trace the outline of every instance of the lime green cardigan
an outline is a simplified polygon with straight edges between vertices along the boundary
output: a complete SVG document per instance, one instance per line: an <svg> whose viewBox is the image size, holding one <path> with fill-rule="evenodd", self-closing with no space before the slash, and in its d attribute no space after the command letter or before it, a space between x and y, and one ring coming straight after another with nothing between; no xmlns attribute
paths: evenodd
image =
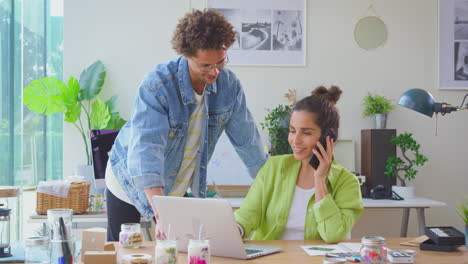
<svg viewBox="0 0 468 264"><path fill-rule="evenodd" d="M287 222L297 178L302 162L297 160L291 154L271 157L259 172L240 208L234 212L236 220L244 229L244 237L249 237L253 231L252 240L275 240L280 239ZM315 194L309 200L304 228L304 240L323 240L328 243L334 243L344 239L364 210L358 179L350 172L334 160L327 176L327 183L328 194L315 206Z"/></svg>

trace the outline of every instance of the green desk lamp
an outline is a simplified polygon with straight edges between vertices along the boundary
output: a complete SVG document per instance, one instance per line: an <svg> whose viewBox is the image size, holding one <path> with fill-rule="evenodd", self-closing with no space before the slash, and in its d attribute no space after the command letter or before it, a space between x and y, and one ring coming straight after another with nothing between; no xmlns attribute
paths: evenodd
<svg viewBox="0 0 468 264"><path fill-rule="evenodd" d="M398 100L398 104L423 114L427 116L432 117L434 113L441 113L442 116L453 111L466 110L468 109L468 102L464 107L463 105L468 94L466 94L461 105L459 106L452 105L445 103L441 103L435 102L433 96L425 90L416 88L415 89L411 89L403 93Z"/></svg>

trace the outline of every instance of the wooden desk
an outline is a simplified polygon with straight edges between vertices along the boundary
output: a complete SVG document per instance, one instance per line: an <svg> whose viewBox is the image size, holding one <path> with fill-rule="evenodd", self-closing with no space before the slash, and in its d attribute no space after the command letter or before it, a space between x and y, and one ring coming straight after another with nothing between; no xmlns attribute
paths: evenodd
<svg viewBox="0 0 468 264"><path fill-rule="evenodd" d="M400 236L405 238L407 235L408 225L410 210L412 208L416 210L418 217L419 235L425 235L424 229L426 225L425 216L425 209L427 208L445 206L447 205L443 202L437 201L429 199L423 198L406 199L401 201L384 199L376 200L367 198L363 198L363 204L365 209L375 209L392 208L403 209L403 213L401 225ZM230 202L233 208L239 208L243 201L243 198L223 198Z"/></svg>
<svg viewBox="0 0 468 264"><path fill-rule="evenodd" d="M299 246L306 245L323 245L324 241L284 241L276 240L274 241L250 241L246 243L252 244L279 247L284 250L281 252L249 260L240 260L218 257L211 257L211 263L215 264L220 263L238 263L261 264L289 263L294 264L299 263L322 264L324 256L317 256L313 257L306 254ZM407 238L388 238L386 246L391 249L411 249L416 251L416 258L414 263L419 264L435 263L440 264L468 264L468 250L463 246L459 248L459 251L450 253L430 251L421 251L417 248L413 247L401 246L398 244L410 240ZM149 254L154 256L154 252L155 242L144 242L143 247L138 249L132 249L120 248L117 242L115 247L118 247L118 258L126 254L135 254L140 253ZM187 263L187 253L178 253L178 263ZM348 242L360 242L360 240L353 239Z"/></svg>
<svg viewBox="0 0 468 264"><path fill-rule="evenodd" d="M277 253L249 260L240 260L218 257L211 257L211 263L216 264L237 263L256 264L264 264L287 263L294 264L299 263L318 264L322 264L324 256L317 256L313 257L306 254L300 247L303 245L323 245L324 241L284 241L277 240L273 241L249 241L245 243L278 247L282 248L282 252ZM439 264L468 264L468 250L463 246L459 247L459 251L447 253L446 252L422 251L415 247L400 246L399 243L411 240L407 238L388 238L386 246L391 249L411 249L417 251L416 255L415 264L426 264L430 263ZM145 241L142 247L138 249L131 249L121 248L116 242L115 244L118 251L118 258L126 254L149 254L154 257L155 242L151 242ZM178 253L178 263L187 263L187 253ZM360 242L359 240L353 239L346 242ZM7 264L16 264L14 263L4 263Z"/></svg>

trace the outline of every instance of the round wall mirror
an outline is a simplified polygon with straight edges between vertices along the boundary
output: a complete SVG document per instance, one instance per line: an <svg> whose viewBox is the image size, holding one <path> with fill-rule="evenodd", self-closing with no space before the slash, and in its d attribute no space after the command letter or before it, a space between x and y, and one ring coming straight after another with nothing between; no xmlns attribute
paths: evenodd
<svg viewBox="0 0 468 264"><path fill-rule="evenodd" d="M383 21L379 17L375 16L367 16L360 19L357 23L355 27L354 36L355 40L359 47L366 50L374 50L382 46L386 43L388 35L387 27Z"/></svg>

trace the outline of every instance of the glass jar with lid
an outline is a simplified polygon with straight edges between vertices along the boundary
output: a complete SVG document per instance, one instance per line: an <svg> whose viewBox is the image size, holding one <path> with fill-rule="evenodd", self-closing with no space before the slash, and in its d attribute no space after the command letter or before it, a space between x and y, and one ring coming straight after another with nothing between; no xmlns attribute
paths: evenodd
<svg viewBox="0 0 468 264"><path fill-rule="evenodd" d="M25 239L25 264L43 264L50 263L50 245L49 241L50 241L48 237L30 237Z"/></svg>
<svg viewBox="0 0 468 264"><path fill-rule="evenodd" d="M10 216L10 241L19 241L23 239L22 232L22 216L21 218L22 212L22 192L19 187L7 186L0 186L0 204L4 204L4 207L11 210Z"/></svg>
<svg viewBox="0 0 468 264"><path fill-rule="evenodd" d="M0 208L0 257L7 257L11 256L10 235L10 217L11 209L5 208ZM4 204L0 204L1 207Z"/></svg>
<svg viewBox="0 0 468 264"><path fill-rule="evenodd" d="M155 251L155 264L173 264L177 263L177 241L175 240L162 240L158 239L156 244Z"/></svg>
<svg viewBox="0 0 468 264"><path fill-rule="evenodd" d="M385 246L385 238L376 236L368 236L361 239L362 244L360 252L361 256L361 262L368 264L385 264L387 263L386 259L387 253Z"/></svg>
<svg viewBox="0 0 468 264"><path fill-rule="evenodd" d="M100 214L104 213L104 196L101 194L93 194L91 195L90 196L90 205L89 212L92 214Z"/></svg>
<svg viewBox="0 0 468 264"><path fill-rule="evenodd" d="M210 245L209 240L201 240L191 239L189 241L187 255L189 264L194 264L203 263L210 264L211 254L210 249Z"/></svg>
<svg viewBox="0 0 468 264"><path fill-rule="evenodd" d="M122 247L131 248L138 248L142 243L143 239L143 235L141 231L141 228L139 223L126 223L121 225L121 231L119 235L119 242Z"/></svg>

